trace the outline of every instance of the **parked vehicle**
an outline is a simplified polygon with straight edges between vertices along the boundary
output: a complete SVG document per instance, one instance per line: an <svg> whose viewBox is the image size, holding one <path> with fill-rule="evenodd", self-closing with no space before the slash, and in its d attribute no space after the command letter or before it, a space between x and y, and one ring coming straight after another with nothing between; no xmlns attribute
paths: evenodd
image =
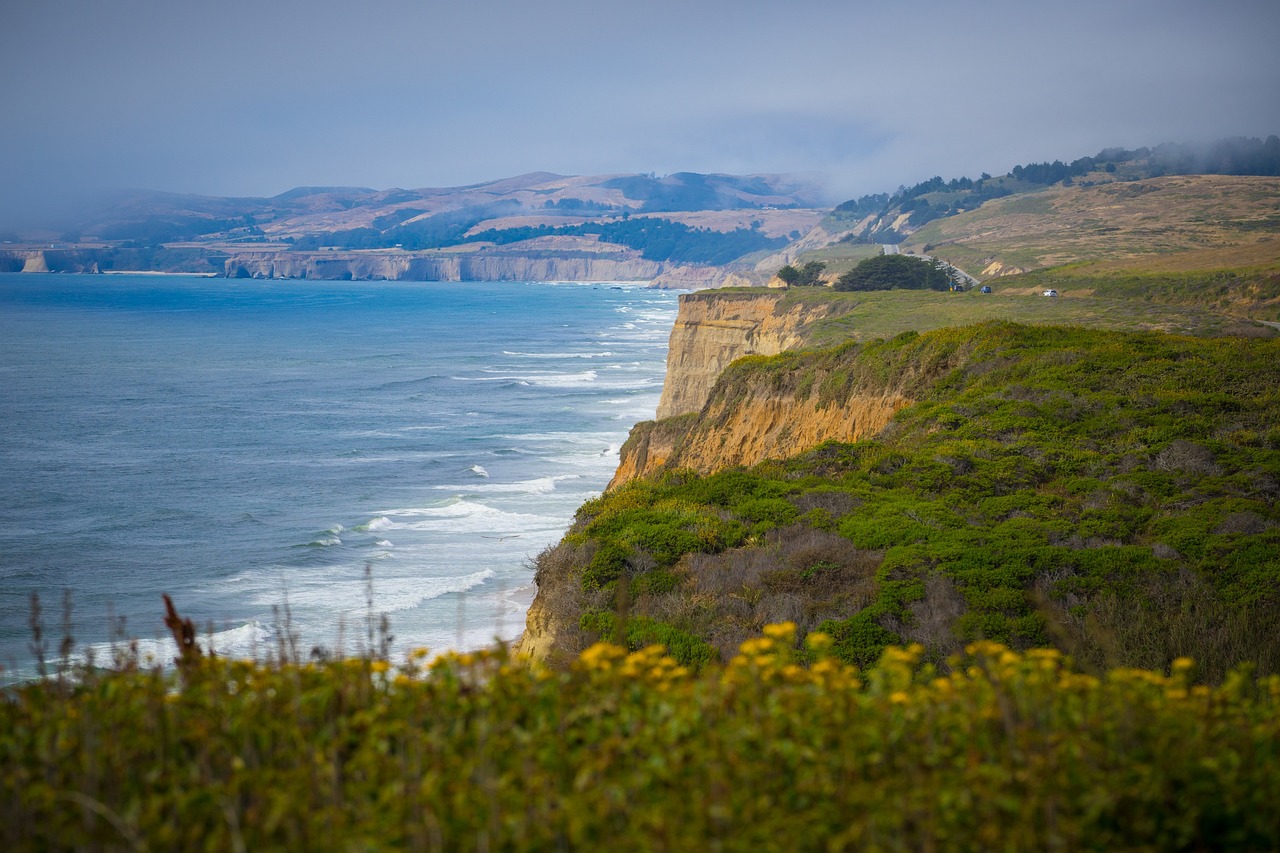
<svg viewBox="0 0 1280 853"><path fill-rule="evenodd" d="M992 293L992 287L983 285L980 289L980 293L987 294Z"/></svg>
<svg viewBox="0 0 1280 853"><path fill-rule="evenodd" d="M1043 292L1043 295L1047 297L1056 297L1059 295L1056 289L1048 289Z"/></svg>

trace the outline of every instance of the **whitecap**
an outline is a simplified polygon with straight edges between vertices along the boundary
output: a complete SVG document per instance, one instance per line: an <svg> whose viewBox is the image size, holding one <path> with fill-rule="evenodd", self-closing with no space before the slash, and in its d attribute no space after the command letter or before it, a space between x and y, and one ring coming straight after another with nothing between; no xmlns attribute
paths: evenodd
<svg viewBox="0 0 1280 853"><path fill-rule="evenodd" d="M551 475L544 477L508 483L497 483L475 484L466 486L460 485L441 485L433 486L432 490L443 491L456 491L476 493L542 494L555 491L557 482L574 479L578 479L580 475Z"/></svg>
<svg viewBox="0 0 1280 853"><path fill-rule="evenodd" d="M254 620L239 626L210 634L197 631L196 644L204 654L214 653L220 656L242 659L262 658L276 650L277 631L273 627ZM178 654L178 646L171 637L133 639L127 642L100 642L87 644L85 652L72 656L75 663L86 663L91 657L95 666L110 667L117 663L124 663L131 647L136 648L139 662L145 665L172 666Z"/></svg>
<svg viewBox="0 0 1280 853"><path fill-rule="evenodd" d="M372 603L374 613L389 613L411 609L427 601L453 593L466 592L495 576L492 569L483 569L469 574L440 577L422 577L416 576L392 578L374 577L372 583ZM291 608L316 608L330 613L349 614L361 614L367 610L369 585L363 576L336 579L328 578L289 591L288 600Z"/></svg>

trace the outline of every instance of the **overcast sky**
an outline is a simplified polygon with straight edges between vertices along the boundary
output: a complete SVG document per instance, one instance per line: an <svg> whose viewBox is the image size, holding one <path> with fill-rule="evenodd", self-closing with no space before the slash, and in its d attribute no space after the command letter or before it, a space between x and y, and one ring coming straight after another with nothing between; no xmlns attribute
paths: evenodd
<svg viewBox="0 0 1280 853"><path fill-rule="evenodd" d="M1280 134L1280 3L1275 0L1073 0L762 2L751 0L451 0L361 0L4 0L0 10L0 215L23 216L69 187L125 186L220 195L272 195L298 185L451 186L542 170L574 175L619 172L824 172L838 197L885 191L929 177L1003 173L1017 163L1083 156L1108 146Z"/></svg>

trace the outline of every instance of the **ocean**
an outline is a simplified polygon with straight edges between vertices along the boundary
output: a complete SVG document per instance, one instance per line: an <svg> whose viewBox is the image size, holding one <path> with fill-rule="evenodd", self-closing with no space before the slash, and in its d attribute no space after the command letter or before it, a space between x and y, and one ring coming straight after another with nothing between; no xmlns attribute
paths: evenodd
<svg viewBox="0 0 1280 853"><path fill-rule="evenodd" d="M63 595L69 590L76 651L105 659L114 635L138 639L143 654L164 662L175 654L163 628L163 592L221 654L263 657L291 632L304 656L313 648L357 654L367 642L367 616L387 613L395 657L414 647L466 649L518 637L533 590L533 557L563 535L579 505L604 490L631 425L654 415L663 380L667 341L677 308L676 295L629 284L230 281L182 276L1 275L0 280L0 657L5 681L31 676L30 598L39 594L51 658L63 633Z"/></svg>

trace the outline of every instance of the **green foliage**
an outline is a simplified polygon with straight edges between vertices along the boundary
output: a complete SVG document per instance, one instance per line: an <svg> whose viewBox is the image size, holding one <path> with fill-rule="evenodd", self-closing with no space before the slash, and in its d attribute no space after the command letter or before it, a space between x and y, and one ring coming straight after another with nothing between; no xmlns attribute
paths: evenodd
<svg viewBox="0 0 1280 853"><path fill-rule="evenodd" d="M626 573L627 561L631 554L629 549L618 543L608 541L599 545L582 575L582 585L585 591L605 588Z"/></svg>
<svg viewBox="0 0 1280 853"><path fill-rule="evenodd" d="M482 232L469 239L476 241L490 241L502 244L543 236L564 235L595 235L605 242L616 243L638 250L647 260L713 264L727 264L740 257L764 249L777 248L787 243L786 238L771 238L756 229L739 228L728 232L693 227L671 220L655 217L629 217L620 219L570 226L538 226Z"/></svg>
<svg viewBox="0 0 1280 853"><path fill-rule="evenodd" d="M654 596L663 595L671 592L678 586L679 578L672 572L661 569L656 569L636 576L630 583L630 595L632 599L644 596Z"/></svg>
<svg viewBox="0 0 1280 853"><path fill-rule="evenodd" d="M726 374L725 389L766 387L779 394L814 386L824 402L893 391L914 399L882 437L853 444L829 443L787 461L700 477L684 472L620 489L590 508L598 521L626 512L633 520L660 506L680 506L687 516L728 517L754 535L719 562L676 567L684 579L663 607L687 614L682 627L714 643L726 633L725 619L744 619L771 594L806 594L802 571L825 556L800 565L775 557L784 542L800 541L799 529L834 531L858 553L877 556L871 586L864 571L841 576L848 599L809 597L801 620L807 631L821 623L837 639L836 652L850 663L874 660L887 643L919 640L939 662L962 641L991 638L1024 649L1053 642L1092 665L1168 666L1174 657L1194 651L1206 675L1219 680L1240 662L1251 662L1264 674L1280 668L1280 436L1280 344L1266 341L1212 339L996 323L735 363ZM1192 607L1213 615L1222 630L1179 634L1179 644L1158 639L1161 624L1179 625ZM743 605L717 605L718 620L701 619L700 589ZM1142 611L1127 614L1117 601L1139 602ZM1158 592L1182 588L1181 598Z"/></svg>
<svg viewBox="0 0 1280 853"><path fill-rule="evenodd" d="M676 662L696 672L714 662L719 662L719 654L713 646L668 623L642 616L625 619L625 638L617 638L619 619L615 614L602 611L590 611L582 616L579 627L598 636L604 641L625 640L622 644L633 652L652 645L661 645Z"/></svg>
<svg viewBox="0 0 1280 853"><path fill-rule="evenodd" d="M781 268L776 275L788 286L821 286L823 282L821 277L826 268L826 263L821 261L808 261L798 268L789 264Z"/></svg>
<svg viewBox="0 0 1280 853"><path fill-rule="evenodd" d="M563 672L516 664L500 649L401 663L357 658L311 665L205 661L168 675L157 671L85 672L77 682L52 680L14 688L0 705L0 838L7 850L140 849L704 850L927 849L988 850L1265 850L1280 837L1280 679L1231 674L1220 688L1195 685L1193 661L1178 660L1166 671L1116 669L1096 677L1075 671L1051 650L1016 653L989 643L975 644L943 675L914 649L889 648L876 666L860 672L826 657L831 637L795 649L794 626L771 625L724 666L709 661L696 674L659 648L592 647ZM629 641L676 634L638 618L627 625Z"/></svg>
<svg viewBox="0 0 1280 853"><path fill-rule="evenodd" d="M876 256L862 261L851 270L840 276L834 285L834 290L851 292L902 289L947 291L951 283L949 275L938 265L922 259L900 254Z"/></svg>

